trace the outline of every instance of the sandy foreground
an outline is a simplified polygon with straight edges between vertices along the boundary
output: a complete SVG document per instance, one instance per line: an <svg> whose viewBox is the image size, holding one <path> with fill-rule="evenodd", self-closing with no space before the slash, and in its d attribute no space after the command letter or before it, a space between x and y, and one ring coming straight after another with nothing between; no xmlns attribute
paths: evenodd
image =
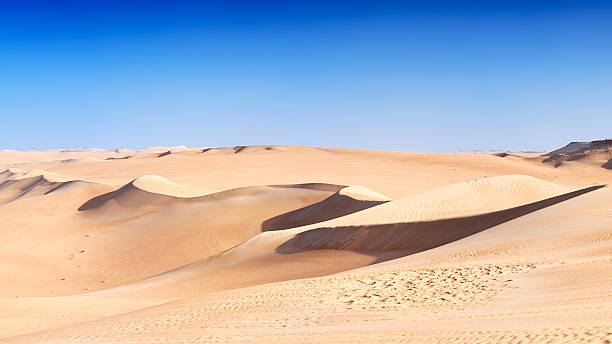
<svg viewBox="0 0 612 344"><path fill-rule="evenodd" d="M224 148L155 147L144 150L98 150L0 151L0 343L386 343L612 342L612 188L612 156L605 154L545 157L538 154L440 154L281 146L239 146Z"/></svg>

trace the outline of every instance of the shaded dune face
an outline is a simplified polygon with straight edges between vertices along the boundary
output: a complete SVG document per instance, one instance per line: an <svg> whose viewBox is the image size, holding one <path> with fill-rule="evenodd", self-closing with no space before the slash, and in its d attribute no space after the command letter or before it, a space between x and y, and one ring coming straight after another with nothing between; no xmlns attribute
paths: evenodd
<svg viewBox="0 0 612 344"><path fill-rule="evenodd" d="M132 282L227 250L260 233L264 220L322 201L344 186L319 183L288 185L244 187L196 197L181 197L144 190L169 191L179 195L180 189L164 189L168 184L156 185L143 183L142 177L113 191L108 192L109 186L78 181L64 182L54 186L50 202L64 204L61 208L44 209L46 219L44 225L40 225L36 217L13 219L10 223L21 223L16 231L22 238L19 245L3 251L11 255L28 254L30 260L44 261L52 268L39 268L17 261L14 266L29 266L19 272L18 282L3 289L3 293L30 293L34 295L58 294L57 289L66 294L103 289ZM38 199L33 204L29 199L15 205L10 209L40 208L45 199ZM33 250L26 242L49 243L44 250ZM44 280L49 282L35 288L36 280ZM0 264L0 272L14 267ZM162 179L146 178L154 182ZM63 225L70 218L70 226ZM96 195L85 201L87 195ZM21 282L28 287L20 288Z"/></svg>
<svg viewBox="0 0 612 344"><path fill-rule="evenodd" d="M310 257L327 257L334 264L302 267L302 274L309 277L337 272L410 255L456 241L500 224L594 190L599 186L576 191L524 175L509 175L478 180L451 185L402 199L390 201L386 197L363 188L347 187L319 202L272 218L292 220L305 213L311 218L323 218L334 214L335 207L325 207L339 200L348 204L367 199L377 199L378 204L353 213L301 227L264 232L220 254L155 277L139 287L162 290L152 293L163 293L173 288L196 288L222 290L232 285L215 277L230 274L233 285L242 286L295 278L295 268ZM216 280L215 284L222 287L218 289L205 285L208 280ZM249 269L249 275L233 275L240 269Z"/></svg>
<svg viewBox="0 0 612 344"><path fill-rule="evenodd" d="M0 184L0 204L12 201L21 198L43 195L52 191L63 183L57 182L52 182L47 180L42 176L38 176L34 177L16 180L7 180Z"/></svg>
<svg viewBox="0 0 612 344"><path fill-rule="evenodd" d="M394 200L324 223L329 226L365 225L412 222L480 214L514 207L560 195L572 191L572 189L524 175L505 175L496 177L485 178L449 185L407 197Z"/></svg>
<svg viewBox="0 0 612 344"><path fill-rule="evenodd" d="M117 190L95 197L82 204L78 209L78 211L87 211L102 207L109 202L113 201L123 207L138 207L146 204L153 205L157 205L161 206L169 203L175 200L175 197L147 192L136 187L135 187L132 182Z"/></svg>
<svg viewBox="0 0 612 344"><path fill-rule="evenodd" d="M360 211L390 201L387 199L359 199L343 194L339 191L319 202L269 219L263 222L261 227L263 231L270 231L279 230L303 226L329 220Z"/></svg>
<svg viewBox="0 0 612 344"><path fill-rule="evenodd" d="M44 196L53 193L74 190L77 194L79 189L83 189L82 193L86 194L97 191L102 192L108 188L105 185L81 180L63 180L67 178L50 178L44 175L37 175L30 177L26 175L15 178L16 173L11 173L9 169L0 174L5 179L0 184L0 205L20 199L24 199L30 197Z"/></svg>
<svg viewBox="0 0 612 344"><path fill-rule="evenodd" d="M165 234L169 238L180 238L181 246L188 243L199 250L201 259L239 244L260 232L262 224L267 219L288 212L293 212L297 208L315 204L329 196L331 192L338 190L341 186L321 184L308 184L246 187L219 192L196 197L180 197L148 191L133 181L116 190L95 197L78 206L78 211L91 223L99 226L117 229L129 230L131 236L144 231L158 239L161 243ZM170 252L176 251L175 247L167 247Z"/></svg>
<svg viewBox="0 0 612 344"><path fill-rule="evenodd" d="M277 253L288 254L309 250L327 249L360 251L372 254L388 251L404 251L404 256L431 249L466 237L530 213L604 187L600 185L579 190L544 200L508 209L474 216L429 221L358 226L323 227L310 230L300 233L277 248Z"/></svg>
<svg viewBox="0 0 612 344"><path fill-rule="evenodd" d="M280 146L242 146L215 148L160 147L144 151L54 152L34 163L15 163L0 174L0 343L101 343L188 342L253 343L530 342L597 341L612 340L609 324L612 317L612 231L612 190L603 185L612 181L610 158L599 143L595 146L573 145L570 150L549 156L512 152L496 154L429 154Z"/></svg>
<svg viewBox="0 0 612 344"><path fill-rule="evenodd" d="M137 179L114 191L94 197L83 204L77 209L80 211L86 211L101 208L109 202L115 203L123 207L141 207L147 205L155 205L160 206L167 205L171 203L186 203L213 202L230 198L253 197L266 193L270 193L277 189L283 189L310 190L316 193L336 192L344 186L315 183L307 184L285 185L247 187L243 188L229 190L196 197L180 197L173 194L167 194L150 191L138 185Z"/></svg>

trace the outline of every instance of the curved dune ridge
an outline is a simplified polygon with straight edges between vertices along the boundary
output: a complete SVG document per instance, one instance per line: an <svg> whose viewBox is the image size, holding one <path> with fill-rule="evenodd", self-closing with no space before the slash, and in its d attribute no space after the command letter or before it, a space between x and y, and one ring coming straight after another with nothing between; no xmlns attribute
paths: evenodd
<svg viewBox="0 0 612 344"><path fill-rule="evenodd" d="M384 202L392 200L391 198L369 189L359 185L352 185L341 189L338 193L338 195L345 196L349 197L355 200L364 201Z"/></svg>
<svg viewBox="0 0 612 344"><path fill-rule="evenodd" d="M572 191L572 189L525 175L505 175L496 177L484 178L450 185L428 191L415 195L395 200L349 215L321 224L329 226L358 225L367 225L422 221L473 215L505 209L537 201L556 196Z"/></svg>
<svg viewBox="0 0 612 344"><path fill-rule="evenodd" d="M572 189L525 175L505 175L454 184L412 196L388 202L331 220L289 229L259 234L234 250L226 252L228 262L234 263L248 258L250 252L268 252L272 249L279 253L292 253L308 249L351 248L353 244L345 246L342 241L355 242L355 233L367 232L368 236L358 236L367 241L373 230L388 231L401 234L403 228L417 226L409 233L417 233L417 238L409 235L406 240L394 243L393 238L383 237L392 244L383 247L377 246L372 251L400 250L404 248L414 251L413 245L430 248L430 244L419 246L419 240L425 238L427 242L437 242L437 234L427 238L427 229L441 223L436 221L443 221L443 231L461 230L465 233L474 233L489 227L497 221L484 220L478 216L552 199L554 203L565 198L554 199L552 198L571 193ZM549 203L544 202L520 210L518 213L512 210L502 216L492 216L506 221L525 211L533 211ZM453 219L467 219L469 225ZM451 233L450 238L458 238L462 236ZM369 251L370 246L359 246ZM446 238L438 242L447 242ZM310 231L310 234L299 234Z"/></svg>
<svg viewBox="0 0 612 344"><path fill-rule="evenodd" d="M507 209L477 215L426 221L371 225L360 225L333 227L323 227L299 233L291 239L279 246L278 252L285 253L290 253L307 249L335 249L371 252L399 251L406 250L406 255L420 252L458 240L536 211L595 190L604 186L593 186L546 199Z"/></svg>
<svg viewBox="0 0 612 344"><path fill-rule="evenodd" d="M327 198L314 204L275 217L267 220L262 224L262 231L268 231L285 229L302 226L325 221L336 218L372 207L392 200L388 197L359 185L354 185L342 188Z"/></svg>
<svg viewBox="0 0 612 344"><path fill-rule="evenodd" d="M134 306L137 311L124 310L120 316L110 316L45 332L9 338L10 343L59 342L107 341L111 340L138 342L154 337L169 342L189 339L210 341L239 342L245 337L248 342L387 343L394 339L404 342L428 342L434 339L442 342L491 343L522 341L529 342L565 342L570 341L605 342L612 337L609 330L610 302L605 293L612 280L606 271L610 260L595 253L587 253L583 250L601 248L601 235L606 233L607 223L593 219L592 214L606 209L612 194L604 191L559 204L526 216L520 221L505 224L485 233L412 257L403 258L365 268L318 278L299 279L204 295L152 307ZM128 297L90 295L81 301L113 300L126 305L138 292ZM248 275L257 268L275 266L269 261L260 265L244 266L226 277ZM567 260L576 258L576 252L583 254L578 263ZM532 227L544 223L552 224L536 230ZM576 225L583 236L577 241ZM79 309L66 307L63 314ZM578 283L584 288L567 288ZM591 294L595 299L582 297Z"/></svg>
<svg viewBox="0 0 612 344"><path fill-rule="evenodd" d="M165 195L176 197L188 198L201 196L216 192L219 190L208 189L191 185L181 184L174 183L163 177L156 175L144 175L133 180L131 183L134 187L148 192Z"/></svg>
<svg viewBox="0 0 612 344"><path fill-rule="evenodd" d="M612 314L612 282L611 189L603 186L612 182L607 153L578 152L563 158L563 168L552 168L558 158L519 153L489 154L431 154L263 145L216 148L155 147L149 150L16 152L0 152L0 316L0 343L162 342L217 342L282 343L497 342L612 341L609 325Z"/></svg>
<svg viewBox="0 0 612 344"><path fill-rule="evenodd" d="M179 289L183 295L192 293L200 293L204 290L220 290L259 283L308 276L318 276L339 271L343 269L366 265L372 262L372 258L368 256L354 256L355 260L337 264L320 264L321 260L329 259L328 255L313 254L303 258L307 260L312 259L313 264L296 269L296 265L303 265L297 261L273 262L268 261L271 265L260 271L253 271L249 274L239 274L231 278L226 275L231 274L231 270L222 270L233 264L222 257L212 257L208 258L203 254L204 259L185 266L144 280L136 290L140 290L143 286L148 288L159 285L167 286L169 281L174 281L171 285L176 286L176 279L186 274L197 279L178 289L173 289L168 293L173 294ZM284 213L263 222L261 226L262 230L279 230L275 226L286 227L295 224L304 225L335 218L389 201L390 198L361 186L351 186L347 187L317 183L291 185L275 185L270 190L287 190L282 192L296 192L290 189L301 189L333 194L319 201L298 209ZM218 193L212 201L217 204L222 197L232 196L243 197L249 192L262 187L251 187ZM257 260L260 254L267 255L275 252L271 250L257 250L249 252L247 260ZM133 285L107 291L114 293L135 289ZM250 232L250 236L242 236L243 240L247 240L258 233ZM208 198L204 196L200 201Z"/></svg>
<svg viewBox="0 0 612 344"><path fill-rule="evenodd" d="M212 291L295 278L293 260L320 259L327 257L334 260L334 266L320 265L304 267L300 276L318 276L420 252L458 240L519 217L595 190L600 186L573 191L568 188L523 175L510 175L471 181L448 186L399 200L378 204L357 212L330 220L295 228L259 234L244 243L221 254L159 275L132 286L107 292L120 293L150 288L152 293L174 293L178 290L205 290ZM344 188L321 202L277 217L287 223L301 219L300 215L308 214L310 219L323 216L317 215L316 211L329 212L327 204L341 193ZM387 198L371 192L363 187L355 187L348 190L380 200ZM230 279L217 277L235 273L246 266L250 266L248 275L237 275ZM360 252L365 255L330 253L325 250Z"/></svg>
<svg viewBox="0 0 612 344"><path fill-rule="evenodd" d="M137 207L145 205L156 205L160 206L172 202L176 199L193 199L216 192L215 190L189 185L174 183L163 177L155 175L145 175L135 179L118 189L109 193L98 196L86 202L77 209L83 211L100 207L110 202L125 207Z"/></svg>
<svg viewBox="0 0 612 344"><path fill-rule="evenodd" d="M104 190L107 186L82 180L76 180L43 170L31 170L27 171L14 168L10 168L0 173L2 180L0 184L0 204L4 204L15 200L29 197L42 196L55 192L78 188L78 185L92 186L95 184L98 190Z"/></svg>
<svg viewBox="0 0 612 344"><path fill-rule="evenodd" d="M3 251L15 254L27 252L31 259L44 261L54 268L46 268L42 265L40 271L31 267L13 272L11 276L19 276L20 282L3 288L2 293L23 292L30 290L39 290L36 295L46 295L60 287L63 293L90 291L128 283L216 254L235 246L261 232L261 224L267 219L323 200L342 186L318 183L278 186L259 186L239 188L191 198L179 197L144 191L154 183L168 185L165 180L155 177L138 178L116 190L96 196L83 203L75 214L65 213L65 207L61 208L62 213L55 213L55 208L45 209L46 225L47 230L36 226L36 216L12 221L22 223L15 232L22 231L19 245L13 245ZM20 211L18 206L34 209L34 203L14 205L11 211ZM27 242L46 243L45 250L38 250ZM36 287L36 280L44 280L47 288ZM83 199L74 194L65 195L73 200ZM53 202L70 203L56 196ZM71 219L72 226L66 227L62 222ZM12 271L20 264L5 267ZM0 273L5 268L0 261ZM101 285L95 280L105 280ZM43 204L38 202L36 208Z"/></svg>
<svg viewBox="0 0 612 344"><path fill-rule="evenodd" d="M46 171L37 169L29 170L24 170L16 168L9 168L1 173L5 180L19 180L36 177L42 177L49 182L62 182L71 180L70 178Z"/></svg>
<svg viewBox="0 0 612 344"><path fill-rule="evenodd" d="M83 211L102 207L108 203L117 204L124 207L138 207L146 205L162 205L175 202L197 202L207 200L214 200L227 197L246 196L255 194L259 191L268 188L284 188L307 189L314 191L329 192L336 191L344 187L331 184L315 183L263 186L246 187L222 191L218 191L190 185L174 183L161 176L153 175L147 175L136 178L127 184L116 190L96 197L89 200L79 207L78 211Z"/></svg>

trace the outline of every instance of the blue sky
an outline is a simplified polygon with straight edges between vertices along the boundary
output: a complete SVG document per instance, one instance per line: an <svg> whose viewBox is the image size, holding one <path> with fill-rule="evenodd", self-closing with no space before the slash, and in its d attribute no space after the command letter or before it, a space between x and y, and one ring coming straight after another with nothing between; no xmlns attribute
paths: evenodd
<svg viewBox="0 0 612 344"><path fill-rule="evenodd" d="M39 149L69 147L136 148L158 145L223 146L258 144L283 144L443 152L473 149L549 150L573 141L612 137L612 1L449 1L395 2L265 1L261 2L113 1L84 0L80 1L3 2L0 12L0 116L1 122L0 149Z"/></svg>

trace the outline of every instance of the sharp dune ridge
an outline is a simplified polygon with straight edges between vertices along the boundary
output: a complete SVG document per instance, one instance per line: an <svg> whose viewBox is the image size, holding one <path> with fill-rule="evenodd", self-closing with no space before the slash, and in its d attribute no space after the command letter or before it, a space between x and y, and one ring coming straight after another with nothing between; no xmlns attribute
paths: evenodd
<svg viewBox="0 0 612 344"><path fill-rule="evenodd" d="M381 252L409 250L415 252L411 246L415 246L422 250L450 242L555 203L595 189L602 186L595 186L576 191L530 177L521 175L511 175L476 180L447 186L405 198L388 202L378 202L363 209L327 220L318 221L298 227L259 234L243 244L225 252L221 259L233 264L249 259L251 252L268 255L276 253L288 254L308 250L350 248L363 251L372 256L380 256ZM262 229L269 229L270 222L291 221L292 218L315 209L321 214L325 214L325 206L338 194L334 194L323 201L274 218L263 223ZM390 255L381 255L395 257L407 254L406 252L398 252ZM441 231L429 237L429 231Z"/></svg>
<svg viewBox="0 0 612 344"><path fill-rule="evenodd" d="M196 186L180 184L174 183L163 177L155 175L145 175L132 180L131 182L112 192L98 196L88 201L79 207L78 211L84 211L99 207L112 200L113 201L123 206L140 206L144 204L162 204L174 201L182 201L195 202L213 199L221 199L226 197L245 196L258 192L257 190L269 187L278 188L292 188L307 189L315 191L335 191L343 189L344 186L320 183L307 183L291 185L277 185L257 187L246 187L218 192L201 188Z"/></svg>
<svg viewBox="0 0 612 344"><path fill-rule="evenodd" d="M63 191L70 188L78 188L79 185L90 185L97 184L84 180L75 180L46 171L38 170L23 171L18 169L12 168L4 171L0 174L3 178L0 184L0 205L9 202L29 197L43 196L54 192ZM105 186L99 185L100 189Z"/></svg>
<svg viewBox="0 0 612 344"><path fill-rule="evenodd" d="M241 286L253 285L250 281L254 279L259 283L276 281L282 273L282 280L292 279L291 266L287 262L293 259L291 255L323 250L344 250L360 252L374 259L362 259L360 264L366 265L410 255L453 242L528 214L598 189L605 186L599 185L574 191L512 208L470 216L447 218L430 221L353 226L321 227L318 223L313 230L295 229L298 233L280 234L292 231L279 231L274 241L268 240L270 235L262 234L250 240L243 245L239 245L220 254L147 279L126 290L138 289L143 294L142 288L163 289L150 291L154 294L163 293L168 284L179 284L184 288L219 290L202 284L213 275L224 275L235 266L245 262L265 259L266 261L283 260L287 267L283 270L278 262L273 278L269 277L269 270L258 276L255 271L241 281L240 276L232 278L232 282ZM315 276L325 272L339 272L343 269L327 269L319 271L312 269L308 272ZM343 256L336 255L338 267L345 267L342 262ZM111 292L125 292L126 288L120 288ZM313 205L318 206L326 203L327 199ZM289 256L279 258L278 254ZM304 260L301 255L297 260ZM272 247L270 242L276 242ZM333 220L326 223L333 224Z"/></svg>
<svg viewBox="0 0 612 344"><path fill-rule="evenodd" d="M278 252L289 253L299 250L334 249L364 251L368 252L395 251L408 250L410 254L423 251L455 241L527 214L598 189L605 186L601 185L587 188L509 209L490 212L484 214L430 221L335 227L323 227L301 232L278 248Z"/></svg>
<svg viewBox="0 0 612 344"><path fill-rule="evenodd" d="M257 343L522 342L612 342L609 320L612 316L612 231L610 160L605 140L588 143L574 143L543 156L525 153L483 154L462 153L438 154L268 145L221 147L154 147L142 150L70 149L26 152L0 151L0 343L91 343L124 342Z"/></svg>
<svg viewBox="0 0 612 344"><path fill-rule="evenodd" d="M391 199L373 191L360 186L348 186L341 189L325 199L319 202L307 206L303 208L288 212L267 220L262 223L262 231L278 230L299 227L336 218L359 211L390 201Z"/></svg>

